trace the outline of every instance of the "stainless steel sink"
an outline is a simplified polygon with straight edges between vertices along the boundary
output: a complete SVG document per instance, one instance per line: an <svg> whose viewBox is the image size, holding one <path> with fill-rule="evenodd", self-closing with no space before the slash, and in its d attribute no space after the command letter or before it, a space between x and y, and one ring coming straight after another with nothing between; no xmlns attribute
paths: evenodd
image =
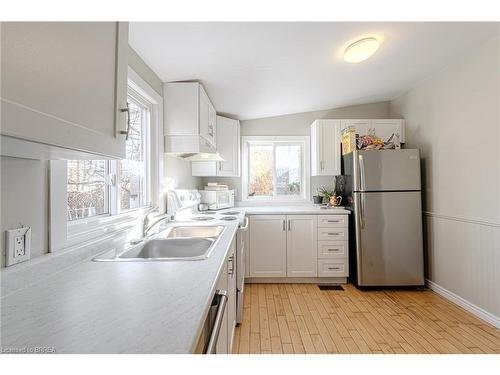
<svg viewBox="0 0 500 375"><path fill-rule="evenodd" d="M165 231L166 238L177 238L181 237L186 238L214 238L218 237L224 228L223 226L179 226L170 228Z"/></svg>
<svg viewBox="0 0 500 375"><path fill-rule="evenodd" d="M141 246L138 246L127 251L117 257L121 259L162 260L174 259L181 260L193 260L205 258L208 251L214 242L214 239L204 238L172 238L170 239L153 239L148 241Z"/></svg>
<svg viewBox="0 0 500 375"><path fill-rule="evenodd" d="M224 226L180 226L168 228L151 239L140 243L120 253L116 253L116 251L111 251L98 256L93 259L95 261L126 261L131 262L135 261L139 262L148 261L169 261L176 260L181 261L202 260L208 258L212 250L217 239L223 231Z"/></svg>

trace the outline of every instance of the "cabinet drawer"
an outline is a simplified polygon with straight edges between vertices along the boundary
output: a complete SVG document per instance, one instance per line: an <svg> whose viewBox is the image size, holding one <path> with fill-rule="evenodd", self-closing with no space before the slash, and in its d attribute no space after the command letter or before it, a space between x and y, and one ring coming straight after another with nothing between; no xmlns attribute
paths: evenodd
<svg viewBox="0 0 500 375"><path fill-rule="evenodd" d="M318 258L328 258L343 259L347 259L348 249L348 241L318 241L318 245L317 247L318 255L317 253Z"/></svg>
<svg viewBox="0 0 500 375"><path fill-rule="evenodd" d="M347 241L348 239L348 228L346 227L333 227L331 228L318 228L318 240L321 241L332 241L330 240L339 241Z"/></svg>
<svg viewBox="0 0 500 375"><path fill-rule="evenodd" d="M318 277L347 277L349 273L348 272L348 259L331 260L319 259L318 262Z"/></svg>
<svg viewBox="0 0 500 375"><path fill-rule="evenodd" d="M318 220L318 227L348 227L348 216L346 215L319 215Z"/></svg>

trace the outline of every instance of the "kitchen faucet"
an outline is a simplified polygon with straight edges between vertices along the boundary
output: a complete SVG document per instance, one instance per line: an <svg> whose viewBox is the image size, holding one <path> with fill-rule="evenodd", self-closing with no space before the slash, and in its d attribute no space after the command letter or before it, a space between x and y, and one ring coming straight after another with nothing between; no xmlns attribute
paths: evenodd
<svg viewBox="0 0 500 375"><path fill-rule="evenodd" d="M142 238L144 239L147 235L148 232L156 225L161 222L165 220L168 222L173 219L173 215L170 215L164 214L151 218L150 217L151 214L158 210L158 207L154 207L146 211L146 212L143 218L142 231Z"/></svg>

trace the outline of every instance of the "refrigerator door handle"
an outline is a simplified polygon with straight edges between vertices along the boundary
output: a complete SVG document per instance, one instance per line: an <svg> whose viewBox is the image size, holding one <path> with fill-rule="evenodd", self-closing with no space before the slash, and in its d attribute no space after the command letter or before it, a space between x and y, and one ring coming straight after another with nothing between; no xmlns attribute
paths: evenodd
<svg viewBox="0 0 500 375"><path fill-rule="evenodd" d="M364 194L360 194L360 221L361 229L364 229L365 225L364 210L365 212L365 199Z"/></svg>
<svg viewBox="0 0 500 375"><path fill-rule="evenodd" d="M363 155L359 155L358 158L359 162L360 180L360 189L361 191L365 191L366 188L365 183L365 169Z"/></svg>

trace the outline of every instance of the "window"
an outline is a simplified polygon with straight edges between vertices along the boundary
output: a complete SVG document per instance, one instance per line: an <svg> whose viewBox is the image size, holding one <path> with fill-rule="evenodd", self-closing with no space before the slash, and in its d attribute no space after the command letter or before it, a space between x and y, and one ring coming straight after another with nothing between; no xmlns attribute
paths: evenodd
<svg viewBox="0 0 500 375"><path fill-rule="evenodd" d="M243 137L243 200L307 200L309 184L309 137L286 137L274 136L272 137Z"/></svg>
<svg viewBox="0 0 500 375"><path fill-rule="evenodd" d="M148 158L148 151L149 147L148 136L148 132L150 120L150 112L149 105L141 101L132 95L129 95L128 100L130 115L130 133L129 138L126 143L126 159L122 160L118 162L117 174L119 183L119 210L123 211L140 208L148 205L148 171L149 167Z"/></svg>
<svg viewBox="0 0 500 375"><path fill-rule="evenodd" d="M115 215L130 210L141 208L150 205L149 199L149 145L148 132L150 121L150 109L148 103L131 91L128 97L128 103L130 111L130 130L129 137L126 143L126 159L116 161L92 160L72 160L67 162L67 197L68 201L67 216L68 221L72 221L102 215Z"/></svg>
<svg viewBox="0 0 500 375"><path fill-rule="evenodd" d="M100 160L74 160L67 162L67 217L68 221L76 220L100 215L109 214L109 191L106 180L108 173L108 162Z"/></svg>
<svg viewBox="0 0 500 375"><path fill-rule="evenodd" d="M163 165L161 157L163 150L163 105L161 96L130 68L129 72L129 84L127 100L130 112L130 128L129 137L125 143L126 158L121 160L51 160L50 165L50 251L57 251L72 246L76 246L87 240L93 240L136 227L137 219L142 216L144 208L159 204L160 194L160 184L163 174Z"/></svg>

